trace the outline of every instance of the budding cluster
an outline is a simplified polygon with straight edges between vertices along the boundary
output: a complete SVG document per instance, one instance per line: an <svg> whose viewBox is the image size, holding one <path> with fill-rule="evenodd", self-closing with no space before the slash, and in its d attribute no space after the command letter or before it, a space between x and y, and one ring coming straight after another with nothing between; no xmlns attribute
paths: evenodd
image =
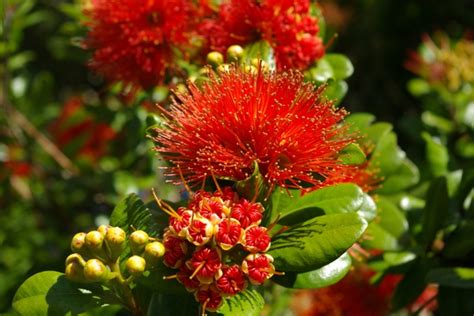
<svg viewBox="0 0 474 316"><path fill-rule="evenodd" d="M226 56L224 59L224 55L217 51L212 51L207 54L207 63L219 72L226 72L230 71L231 67L231 63L236 63L238 64L242 62L244 58L244 50L241 46L237 45L233 45L228 47ZM250 63L243 63L243 69L248 72L257 73L259 67L265 70L269 70L269 65L264 61L258 58L254 58L250 60ZM226 63L223 62L225 58Z"/></svg>
<svg viewBox="0 0 474 316"><path fill-rule="evenodd" d="M176 278L188 291L193 292L196 299L203 306L203 310L216 311L223 302L223 298L233 296L244 290L249 282L256 285L262 284L275 273L272 256L265 254L270 247L271 238L266 228L260 225L264 210L263 206L259 203L254 203L239 197L230 187L212 193L204 191L197 191L187 207L181 207L176 210L158 201L161 207L170 215L169 226L165 232L163 240L166 251L163 258L164 265L179 270L176 275L167 278Z"/></svg>
<svg viewBox="0 0 474 316"><path fill-rule="evenodd" d="M65 276L76 282L101 282L117 278L123 281L123 277L118 262L126 244L127 238L127 234L119 227L114 227L103 225L96 230L78 233L72 239L71 244L71 248L74 253L69 256L66 260ZM149 237L147 233L140 230L136 230L128 236L128 242L133 255L127 259L125 266L130 278L136 277L142 274L143 272L152 268L164 254L165 250L163 244Z"/></svg>

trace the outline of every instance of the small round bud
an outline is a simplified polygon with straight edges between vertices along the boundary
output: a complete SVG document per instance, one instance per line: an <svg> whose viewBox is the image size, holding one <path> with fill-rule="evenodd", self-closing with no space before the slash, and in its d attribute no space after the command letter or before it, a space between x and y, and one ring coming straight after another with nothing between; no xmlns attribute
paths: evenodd
<svg viewBox="0 0 474 316"><path fill-rule="evenodd" d="M242 57L244 52L243 48L239 45L231 45L227 50L227 56L228 62L234 62L239 61Z"/></svg>
<svg viewBox="0 0 474 316"><path fill-rule="evenodd" d="M134 255L128 259L126 263L126 267L129 273L135 276L142 274L144 272L146 267L146 263L145 259L139 256Z"/></svg>
<svg viewBox="0 0 474 316"><path fill-rule="evenodd" d="M72 281L77 282L85 282L84 275L84 267L80 264L77 262L71 262L66 265L65 274L66 278Z"/></svg>
<svg viewBox="0 0 474 316"><path fill-rule="evenodd" d="M71 249L73 252L82 253L84 252L85 248L85 241L86 233L82 232L75 234L71 242Z"/></svg>
<svg viewBox="0 0 474 316"><path fill-rule="evenodd" d="M129 236L129 241L131 249L134 254L141 254L145 246L148 242L149 241L149 237L147 233L141 230L138 230L134 232Z"/></svg>
<svg viewBox="0 0 474 316"><path fill-rule="evenodd" d="M84 266L86 262L85 261L81 255L77 253L76 253L69 255L66 260L66 266L67 266L71 263L77 263L81 265L82 266Z"/></svg>
<svg viewBox="0 0 474 316"><path fill-rule="evenodd" d="M107 225L100 225L97 229L97 231L101 233L104 237L105 236L108 230L109 226Z"/></svg>
<svg viewBox="0 0 474 316"><path fill-rule="evenodd" d="M222 64L217 67L217 71L222 73L229 72L230 70L230 65L228 64Z"/></svg>
<svg viewBox="0 0 474 316"><path fill-rule="evenodd" d="M85 241L86 244L91 251L95 251L102 248L104 237L104 235L98 231L93 230L86 234Z"/></svg>
<svg viewBox="0 0 474 316"><path fill-rule="evenodd" d="M119 227L109 227L109 228L105 237L105 239L107 246L108 250L108 254L111 260L115 261L120 255L123 249L126 237L126 233Z"/></svg>
<svg viewBox="0 0 474 316"><path fill-rule="evenodd" d="M165 252L165 248L164 245L160 242L153 242L149 243L145 246L144 257L146 260L147 265L150 270L158 261L163 256Z"/></svg>
<svg viewBox="0 0 474 316"><path fill-rule="evenodd" d="M255 66L246 64L245 66L244 64L244 68L243 68L245 72L248 72L254 74L258 73L258 69Z"/></svg>
<svg viewBox="0 0 474 316"><path fill-rule="evenodd" d="M87 280L92 281L98 281L102 280L106 276L108 271L107 268L100 260L96 259L91 259L86 262L86 263L84 267L84 276Z"/></svg>
<svg viewBox="0 0 474 316"><path fill-rule="evenodd" d="M214 51L207 54L207 62L214 67L216 67L223 63L224 62L224 58L222 54L220 52Z"/></svg>

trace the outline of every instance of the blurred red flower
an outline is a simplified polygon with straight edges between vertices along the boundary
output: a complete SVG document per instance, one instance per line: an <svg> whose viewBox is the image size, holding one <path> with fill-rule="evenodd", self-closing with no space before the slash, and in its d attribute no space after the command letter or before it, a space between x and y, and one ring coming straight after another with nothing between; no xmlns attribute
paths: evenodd
<svg viewBox="0 0 474 316"><path fill-rule="evenodd" d="M195 9L192 1L180 0L92 0L91 5L84 10L88 18L89 34L84 43L85 47L94 51L90 64L91 68L104 75L106 79L112 82L120 81L131 85L135 88L140 87L147 88L163 82L166 72L174 67L173 49L188 45L191 28Z"/></svg>
<svg viewBox="0 0 474 316"><path fill-rule="evenodd" d="M287 0L229 0L222 3L217 14L204 20L200 27L200 33L205 38L208 49L223 52L230 46L235 44L244 45L263 39L269 43L274 50L278 69L285 69L294 68L302 70L307 68L310 64L324 55L325 49L321 38L317 36L319 29L317 18L310 14L310 0L291 1Z"/></svg>
<svg viewBox="0 0 474 316"><path fill-rule="evenodd" d="M243 180L251 175L256 164L267 182L272 186L277 185L308 190L324 186L329 177L345 171L349 166L343 164L338 158L339 151L354 141L354 135L348 135L347 130L341 123L347 112L336 108L322 96L322 88L315 89L313 85L304 83L302 74L298 72L271 73L260 70L256 73L247 72L234 67L230 71L214 77L200 89L192 83L189 88L190 94L178 96L169 112L163 109L167 116L163 126L156 129L157 150L163 158L173 163L170 174L177 175L181 172L185 179L192 183L203 181L213 174L217 177Z"/></svg>

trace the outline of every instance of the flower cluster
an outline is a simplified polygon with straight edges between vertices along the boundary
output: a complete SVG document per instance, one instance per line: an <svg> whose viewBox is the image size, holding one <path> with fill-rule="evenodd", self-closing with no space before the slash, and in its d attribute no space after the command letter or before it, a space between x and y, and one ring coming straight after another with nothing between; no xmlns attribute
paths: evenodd
<svg viewBox="0 0 474 316"><path fill-rule="evenodd" d="M231 188L227 187L213 193L202 191L197 191L187 207L180 207L176 211L158 201L163 209L171 215L168 227L164 235L163 243L166 250L163 261L166 266L179 270L175 277L188 291L193 292L196 300L203 306L203 310L216 311L223 302L223 298L234 296L245 289L249 280L251 284L259 285L274 275L275 271L272 257L266 253L270 247L271 239L266 227L260 226L264 210L263 206L259 203L254 203L239 197Z"/></svg>
<svg viewBox="0 0 474 316"><path fill-rule="evenodd" d="M216 16L203 20L199 31L205 39L209 50L214 50L224 53L229 46L236 44L245 45L260 40L266 40L274 50L278 69L294 68L303 70L316 60L324 55L325 50L322 40L317 35L319 31L317 18L310 14L310 0L291 1L283 0L266 0L262 1L250 0L229 0L222 3Z"/></svg>
<svg viewBox="0 0 474 316"><path fill-rule="evenodd" d="M135 87L148 88L163 82L166 72L174 67L174 49L189 46L195 8L192 1L182 0L151 0L147 1L135 0L92 0L90 6L85 9L85 13L89 18L88 26L90 30L87 38L84 43L86 48L94 50L92 59L90 63L91 68L103 75L110 81L115 82L120 81Z"/></svg>
<svg viewBox="0 0 474 316"><path fill-rule="evenodd" d="M174 103L169 111L164 110L167 116L162 127L156 128L157 150L163 158L173 163L170 175L177 175L181 173L188 182L197 183L212 175L233 180L242 180L251 176L257 163L260 172L271 188L276 185L311 190L327 185L333 177L348 173L353 168L338 159L339 152L355 140L355 136L347 132L347 127L341 123L347 113L342 109L336 109L331 102L324 98L322 88L315 89L313 85L303 83L303 75L298 72L266 72L260 67L256 73L239 68L231 67L229 71L221 72L219 76L215 75L201 89L194 85L189 86L190 93L179 97Z"/></svg>

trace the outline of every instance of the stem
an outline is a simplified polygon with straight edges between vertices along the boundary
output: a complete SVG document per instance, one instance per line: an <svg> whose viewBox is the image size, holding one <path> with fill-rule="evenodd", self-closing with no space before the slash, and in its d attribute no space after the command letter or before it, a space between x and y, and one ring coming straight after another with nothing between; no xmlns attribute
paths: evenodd
<svg viewBox="0 0 474 316"><path fill-rule="evenodd" d="M119 264L119 258L110 266L112 273L116 273L116 277L112 280L116 283L118 288L123 296L123 298L125 301L126 308L130 310L135 316L139 316L143 315L139 305L136 300L130 287L127 279L125 279L121 272Z"/></svg>

